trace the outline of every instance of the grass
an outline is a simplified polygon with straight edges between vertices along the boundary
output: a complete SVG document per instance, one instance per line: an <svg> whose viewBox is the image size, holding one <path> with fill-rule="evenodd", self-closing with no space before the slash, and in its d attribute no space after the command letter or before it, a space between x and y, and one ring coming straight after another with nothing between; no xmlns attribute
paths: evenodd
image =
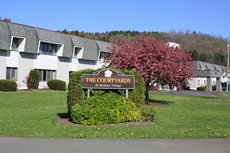
<svg viewBox="0 0 230 153"><path fill-rule="evenodd" d="M36 137L48 137L71 138L207 138L230 137L230 99L224 98L191 97L187 96L165 95L154 93L150 97L159 101L168 101L168 104L154 106L156 113L156 120L154 124L138 126L120 125L83 126L81 125L60 125L56 123L59 118L58 114L67 112L66 105L66 92L58 91L34 91L32 92L10 92L6 93L0 92L0 135L5 136Z"/></svg>

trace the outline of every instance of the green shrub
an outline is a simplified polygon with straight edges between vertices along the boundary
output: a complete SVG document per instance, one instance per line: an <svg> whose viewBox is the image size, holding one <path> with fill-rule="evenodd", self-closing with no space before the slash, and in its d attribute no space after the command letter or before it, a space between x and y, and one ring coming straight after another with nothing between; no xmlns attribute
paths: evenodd
<svg viewBox="0 0 230 153"><path fill-rule="evenodd" d="M201 91L205 91L206 90L206 86L201 86L196 88L198 89L196 90Z"/></svg>
<svg viewBox="0 0 230 153"><path fill-rule="evenodd" d="M47 83L48 87L51 89L56 90L60 90L65 91L66 89L66 82L61 80L49 80Z"/></svg>
<svg viewBox="0 0 230 153"><path fill-rule="evenodd" d="M67 100L67 104L68 114L70 115L72 111L72 108L75 104L80 103L84 100L85 97L83 89L81 87L81 75L84 74L91 74L96 70L87 69L86 70L76 71L78 72L73 72L70 74L70 78L68 86Z"/></svg>
<svg viewBox="0 0 230 153"><path fill-rule="evenodd" d="M143 116L145 121L154 121L155 116L155 112L153 108L154 107L148 106L143 105L141 108L141 110L142 116Z"/></svg>
<svg viewBox="0 0 230 153"><path fill-rule="evenodd" d="M17 85L15 81L9 80L0 80L0 91L16 91L17 89Z"/></svg>
<svg viewBox="0 0 230 153"><path fill-rule="evenodd" d="M135 89L131 90L129 90L129 99L136 104L137 107L142 107L140 106L144 105L145 101L145 85L144 78L137 72L128 70L116 69L119 73L119 71L127 75L134 75L135 77Z"/></svg>
<svg viewBox="0 0 230 153"><path fill-rule="evenodd" d="M27 88L30 89L38 89L39 83L39 79L40 75L38 70L31 70L27 79Z"/></svg>
<svg viewBox="0 0 230 153"><path fill-rule="evenodd" d="M107 92L109 93L104 93L100 95L93 96L85 100L81 103L77 104L73 106L73 111L71 115L72 121L76 123L79 123L85 125L93 125L106 124L117 123L133 121L142 121L143 117L139 108L136 107L134 103L129 100L127 100L124 96L117 94L113 92Z"/></svg>

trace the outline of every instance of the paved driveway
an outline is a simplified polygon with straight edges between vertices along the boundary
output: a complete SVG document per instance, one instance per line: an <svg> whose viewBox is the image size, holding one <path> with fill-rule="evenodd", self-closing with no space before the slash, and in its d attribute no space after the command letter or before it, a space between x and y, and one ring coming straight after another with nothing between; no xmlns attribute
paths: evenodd
<svg viewBox="0 0 230 153"><path fill-rule="evenodd" d="M213 91L212 92L200 91L186 90L180 91L182 92L172 91L166 91L163 90L159 91L152 91L150 92L155 92L165 94L170 94L181 95L194 96L209 97L219 97L226 98L230 98L230 96L225 95L221 95L221 92Z"/></svg>
<svg viewBox="0 0 230 153"><path fill-rule="evenodd" d="M0 137L0 153L230 153L230 139L44 139L24 138L20 138Z"/></svg>

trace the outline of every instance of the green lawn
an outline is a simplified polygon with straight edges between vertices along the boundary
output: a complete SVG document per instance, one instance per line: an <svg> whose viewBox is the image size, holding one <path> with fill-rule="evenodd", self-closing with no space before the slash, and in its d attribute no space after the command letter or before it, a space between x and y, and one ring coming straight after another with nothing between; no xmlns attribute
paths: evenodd
<svg viewBox="0 0 230 153"><path fill-rule="evenodd" d="M224 98L211 98L168 95L153 94L150 96L154 99L168 101L168 104L154 106L157 114L155 124L138 126L118 125L88 126L74 125L67 126L56 124L59 118L58 114L67 112L66 105L66 92L54 91L34 91L32 92L12 92L6 93L0 92L0 135L5 136L41 137L88 138L163 138L196 138L219 137L230 137L230 99Z"/></svg>

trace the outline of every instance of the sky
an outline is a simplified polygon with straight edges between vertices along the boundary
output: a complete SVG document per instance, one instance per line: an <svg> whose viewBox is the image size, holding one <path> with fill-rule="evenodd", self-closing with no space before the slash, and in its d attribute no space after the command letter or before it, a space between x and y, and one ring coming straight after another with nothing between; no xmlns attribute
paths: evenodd
<svg viewBox="0 0 230 153"><path fill-rule="evenodd" d="M53 30L61 30L65 29L70 30L75 30L89 32L103 32L116 30L120 30L166 32L174 31L179 32L194 31L217 36L221 36L227 39L230 39L230 0L38 0L19 0L2 0L0 3L0 18L10 18L12 22Z"/></svg>

